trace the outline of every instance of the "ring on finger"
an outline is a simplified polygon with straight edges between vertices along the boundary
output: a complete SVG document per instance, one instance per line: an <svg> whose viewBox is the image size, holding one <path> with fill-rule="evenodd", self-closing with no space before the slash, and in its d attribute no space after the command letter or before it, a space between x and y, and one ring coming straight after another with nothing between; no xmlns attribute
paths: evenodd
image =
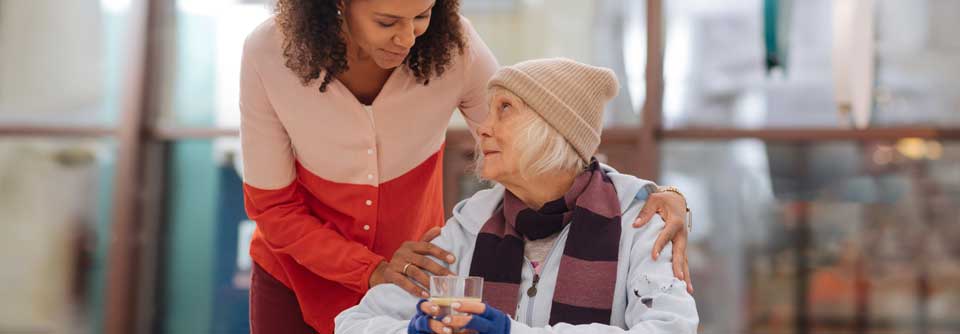
<svg viewBox="0 0 960 334"><path fill-rule="evenodd" d="M403 266L401 273L406 276L407 275L406 272L408 268L412 263L410 263L408 262L407 264Z"/></svg>

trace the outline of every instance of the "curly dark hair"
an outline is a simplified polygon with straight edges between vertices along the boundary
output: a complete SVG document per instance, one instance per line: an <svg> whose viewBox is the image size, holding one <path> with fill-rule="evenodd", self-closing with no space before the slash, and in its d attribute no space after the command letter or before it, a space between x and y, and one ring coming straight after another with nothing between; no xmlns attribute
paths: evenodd
<svg viewBox="0 0 960 334"><path fill-rule="evenodd" d="M342 4L348 0L278 0L276 8L276 22L283 35L283 54L286 60L286 66L299 76L303 85L307 85L320 77L320 73L325 71L319 91L324 93L328 85L334 77L348 69L346 43L341 35L343 19L338 13ZM432 9L429 28L417 39L404 62L419 81L426 85L431 77L438 77L443 74L455 56L463 53L465 45L459 17L459 0L437 0Z"/></svg>

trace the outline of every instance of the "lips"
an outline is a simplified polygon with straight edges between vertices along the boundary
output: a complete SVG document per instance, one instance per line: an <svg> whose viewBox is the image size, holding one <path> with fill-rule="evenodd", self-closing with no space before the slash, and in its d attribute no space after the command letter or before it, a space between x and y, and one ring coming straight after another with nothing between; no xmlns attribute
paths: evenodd
<svg viewBox="0 0 960 334"><path fill-rule="evenodd" d="M396 58L401 58L405 57L408 53L410 51L399 52L395 52L383 49L381 50L388 55L388 56Z"/></svg>

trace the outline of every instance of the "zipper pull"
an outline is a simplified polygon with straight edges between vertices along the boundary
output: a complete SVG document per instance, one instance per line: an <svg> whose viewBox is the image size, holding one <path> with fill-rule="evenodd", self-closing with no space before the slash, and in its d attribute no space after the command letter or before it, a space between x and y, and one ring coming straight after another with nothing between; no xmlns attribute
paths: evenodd
<svg viewBox="0 0 960 334"><path fill-rule="evenodd" d="M535 274L533 278L533 282L531 286L527 291L527 295L532 298L532 297L536 296L537 292L537 288L536 287L538 283L540 278L539 274Z"/></svg>

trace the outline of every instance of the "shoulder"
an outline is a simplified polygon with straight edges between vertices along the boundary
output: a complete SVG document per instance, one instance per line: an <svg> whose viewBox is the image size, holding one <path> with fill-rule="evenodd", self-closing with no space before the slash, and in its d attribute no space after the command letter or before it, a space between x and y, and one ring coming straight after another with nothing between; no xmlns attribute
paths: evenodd
<svg viewBox="0 0 960 334"><path fill-rule="evenodd" d="M248 34L244 42L243 52L245 57L256 56L261 56L267 54L275 53L280 50L282 43L282 37L276 24L274 16L272 16L261 23Z"/></svg>
<svg viewBox="0 0 960 334"><path fill-rule="evenodd" d="M639 205L640 207L644 203L649 191L657 185L654 182L636 177L632 175L621 173L612 167L601 163L601 168L613 184L616 190L621 209L622 216L627 214L629 208Z"/></svg>
<svg viewBox="0 0 960 334"><path fill-rule="evenodd" d="M469 19L461 15L460 18L460 24L463 38L465 43L465 47L464 51L461 55L461 64L468 66L474 66L479 62L494 68L498 66L496 60L491 51L482 39L472 23Z"/></svg>
<svg viewBox="0 0 960 334"><path fill-rule="evenodd" d="M470 197L459 202L453 209L453 217L460 226L467 232L473 235L478 234L480 230L502 201L505 189L502 185L498 184L492 188L479 191Z"/></svg>
<svg viewBox="0 0 960 334"><path fill-rule="evenodd" d="M637 248L649 250L652 246L665 224L659 215L654 215L649 223L640 228L631 226L646 202L648 191L656 185L651 181L639 178L629 174L623 174L606 165L601 165L616 188L618 200L620 201L621 215L622 244L631 249Z"/></svg>
<svg viewBox="0 0 960 334"><path fill-rule="evenodd" d="M460 27L465 43L468 48L474 45L479 42L482 43L482 39L481 39L472 22L466 17L460 14Z"/></svg>

